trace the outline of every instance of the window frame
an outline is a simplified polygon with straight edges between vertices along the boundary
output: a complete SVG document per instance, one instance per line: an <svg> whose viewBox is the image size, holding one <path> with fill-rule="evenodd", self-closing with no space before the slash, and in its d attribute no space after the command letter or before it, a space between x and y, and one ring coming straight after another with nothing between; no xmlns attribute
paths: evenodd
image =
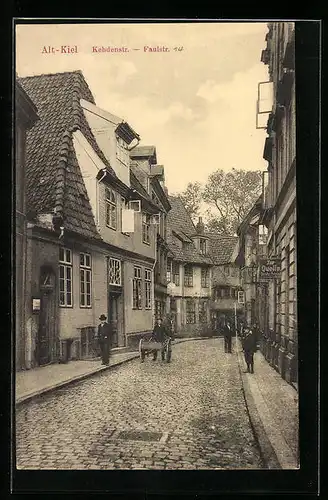
<svg viewBox="0 0 328 500"><path fill-rule="evenodd" d="M141 270L143 269L139 266L134 266L134 273L132 283L132 299L133 297L132 309L137 310L142 310L142 275Z"/></svg>
<svg viewBox="0 0 328 500"><path fill-rule="evenodd" d="M203 255L207 255L207 240L204 238L200 238L200 253Z"/></svg>
<svg viewBox="0 0 328 500"><path fill-rule="evenodd" d="M194 271L193 266L188 264L189 265L184 266L184 286L189 288L193 287L193 279ZM186 270L188 270L188 274L186 274ZM189 275L189 270L191 271Z"/></svg>
<svg viewBox="0 0 328 500"><path fill-rule="evenodd" d="M64 247L60 247L59 250L59 285L58 289L59 297L59 307L68 308L73 308L73 253L71 249ZM61 294L64 294L64 303L61 303ZM70 291L67 291L67 283L70 282ZM70 297L70 303L68 303L67 299L68 293ZM70 278L67 277L68 269L70 272ZM61 268L63 271L63 277L61 277ZM61 252L63 252L63 259L61 259ZM67 259L67 252L69 252L69 259ZM62 282L64 286L62 291L61 287Z"/></svg>
<svg viewBox="0 0 328 500"><path fill-rule="evenodd" d="M112 188L106 186L105 191L105 218L106 226L113 230L117 231L117 196L115 192ZM114 213L115 215L115 223L113 226L113 218L112 214Z"/></svg>
<svg viewBox="0 0 328 500"><path fill-rule="evenodd" d="M121 234L122 234L129 237L130 235L130 233L124 232L122 230L123 216L122 218L123 208L126 209L128 206L128 201L122 196L121 195L120 210L120 224Z"/></svg>
<svg viewBox="0 0 328 500"><path fill-rule="evenodd" d="M185 315L186 313L186 324L195 324L196 322L196 314L195 301L192 299L187 299L186 302Z"/></svg>
<svg viewBox="0 0 328 500"><path fill-rule="evenodd" d="M80 282L79 295L80 308L87 309L92 308L92 261L91 254L84 252L80 252L79 275ZM82 304L82 298L83 294L85 297L85 304ZM87 292L87 287L88 283L90 287L90 293ZM85 263L81 264L81 259L82 255L84 258L84 262ZM86 257L89 257L89 266L86 262ZM84 292L82 292L82 283L84 286ZM89 273L89 280L87 280L87 276ZM83 275L83 279L81 279L81 275ZM88 301L88 295L89 297L89 304Z"/></svg>
<svg viewBox="0 0 328 500"><path fill-rule="evenodd" d="M144 280L145 300L145 309L147 310L151 310L152 308L152 270L148 268L144 268Z"/></svg>
<svg viewBox="0 0 328 500"><path fill-rule="evenodd" d="M209 268L205 267L202 267L201 270L201 287L204 288L209 288L210 286L210 275ZM203 276L203 273L205 273L205 276Z"/></svg>
<svg viewBox="0 0 328 500"><path fill-rule="evenodd" d="M151 228L150 219L150 215L146 213L143 212L142 215L142 242L145 244L150 245L150 226ZM146 239L145 237L146 234Z"/></svg>
<svg viewBox="0 0 328 500"><path fill-rule="evenodd" d="M122 262L121 260L114 257L109 257L108 260L108 284L112 286L122 286ZM114 263L119 263L119 273L120 281L119 283L115 283L111 281L110 280L110 271L111 261Z"/></svg>
<svg viewBox="0 0 328 500"><path fill-rule="evenodd" d="M172 278L173 282L176 286L180 286L180 264L177 262L172 261Z"/></svg>

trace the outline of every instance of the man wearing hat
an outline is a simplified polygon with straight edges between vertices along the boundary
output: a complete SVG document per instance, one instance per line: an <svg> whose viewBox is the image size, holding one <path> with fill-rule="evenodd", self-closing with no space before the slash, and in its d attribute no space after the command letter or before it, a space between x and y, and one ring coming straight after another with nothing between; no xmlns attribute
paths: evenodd
<svg viewBox="0 0 328 500"><path fill-rule="evenodd" d="M107 322L107 317L103 314L99 317L100 323L98 327L98 339L100 347L101 352L102 364L105 365L109 365L109 361L111 342L112 332L110 326Z"/></svg>

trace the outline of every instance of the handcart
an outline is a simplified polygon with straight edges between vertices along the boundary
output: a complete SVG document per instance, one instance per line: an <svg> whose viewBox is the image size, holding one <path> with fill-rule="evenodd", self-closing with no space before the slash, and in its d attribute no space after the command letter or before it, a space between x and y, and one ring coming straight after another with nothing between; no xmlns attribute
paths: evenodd
<svg viewBox="0 0 328 500"><path fill-rule="evenodd" d="M157 341L156 339L150 338L141 338L139 344L139 351L141 363L145 360L145 357L156 352L161 351L161 358L168 363L171 361L172 351L172 342L170 336L162 342Z"/></svg>

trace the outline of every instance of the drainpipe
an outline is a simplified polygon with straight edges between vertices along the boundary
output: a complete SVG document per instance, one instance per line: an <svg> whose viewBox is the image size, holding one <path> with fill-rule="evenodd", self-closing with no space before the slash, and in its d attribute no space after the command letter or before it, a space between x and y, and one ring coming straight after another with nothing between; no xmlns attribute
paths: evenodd
<svg viewBox="0 0 328 500"><path fill-rule="evenodd" d="M155 323L155 279L154 272L157 261L157 233L155 229L156 227L154 224L153 229L153 230L155 234L154 241L154 263L152 269L152 310L153 314L152 323L154 329Z"/></svg>
<svg viewBox="0 0 328 500"><path fill-rule="evenodd" d="M96 219L97 227L99 224L99 187L100 183L105 177L107 173L107 169L105 168L102 169L103 174L101 178L98 181L97 179L96 192Z"/></svg>

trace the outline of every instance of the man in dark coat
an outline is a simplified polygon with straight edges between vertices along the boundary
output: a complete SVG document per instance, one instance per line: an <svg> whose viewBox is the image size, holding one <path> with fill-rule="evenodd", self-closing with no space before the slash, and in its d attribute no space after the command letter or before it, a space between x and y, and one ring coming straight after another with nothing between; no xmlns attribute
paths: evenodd
<svg viewBox="0 0 328 500"><path fill-rule="evenodd" d="M100 323L98 327L98 339L100 347L101 352L102 364L105 365L109 365L110 350L111 346L112 335L112 331L110 326L106 320L106 316L102 314L99 319L100 319Z"/></svg>
<svg viewBox="0 0 328 500"><path fill-rule="evenodd" d="M223 330L224 340L224 346L225 352L231 353L232 341L232 337L233 333L231 324L229 320L226 320L225 323Z"/></svg>
<svg viewBox="0 0 328 500"><path fill-rule="evenodd" d="M254 353L256 352L257 348L257 339L255 333L249 328L245 328L245 336L243 340L243 347L246 365L247 365L247 372L250 373L254 373Z"/></svg>
<svg viewBox="0 0 328 500"><path fill-rule="evenodd" d="M165 326L163 325L162 320L160 317L156 322L153 332L152 336L153 336L154 341L163 343L167 338L168 337ZM161 351L161 357L164 362L165 357L165 353L163 348ZM157 351L153 351L153 360L155 361L157 358Z"/></svg>

